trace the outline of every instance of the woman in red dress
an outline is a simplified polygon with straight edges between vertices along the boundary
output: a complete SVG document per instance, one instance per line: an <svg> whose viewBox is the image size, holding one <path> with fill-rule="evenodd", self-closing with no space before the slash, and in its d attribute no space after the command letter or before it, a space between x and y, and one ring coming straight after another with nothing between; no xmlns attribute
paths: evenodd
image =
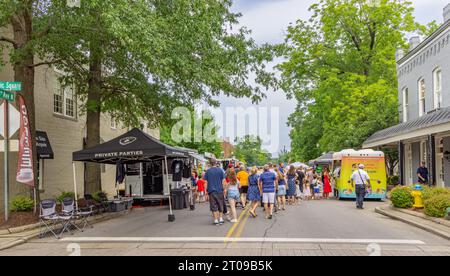
<svg viewBox="0 0 450 276"><path fill-rule="evenodd" d="M332 189L330 179L329 172L328 168L325 168L324 171L324 180L323 195L325 199L327 199L329 198L329 194L332 193Z"/></svg>

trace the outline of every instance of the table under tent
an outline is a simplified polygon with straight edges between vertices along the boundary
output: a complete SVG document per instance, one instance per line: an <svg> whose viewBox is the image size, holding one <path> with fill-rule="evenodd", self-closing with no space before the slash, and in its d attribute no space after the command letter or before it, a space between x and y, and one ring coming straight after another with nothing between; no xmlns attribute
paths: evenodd
<svg viewBox="0 0 450 276"><path fill-rule="evenodd" d="M145 133L139 129L135 128L130 131L118 137L97 146L73 153L73 161L78 162L90 162L102 164L117 165L118 171L123 171L125 180L126 196L143 200L145 199L168 198L171 215L172 215L172 203L170 199L171 190L180 186L184 181L188 181L185 176L190 175L190 167L191 158L187 151L167 145ZM75 162L74 164L74 185L76 190ZM122 165L123 170L119 169Z"/></svg>

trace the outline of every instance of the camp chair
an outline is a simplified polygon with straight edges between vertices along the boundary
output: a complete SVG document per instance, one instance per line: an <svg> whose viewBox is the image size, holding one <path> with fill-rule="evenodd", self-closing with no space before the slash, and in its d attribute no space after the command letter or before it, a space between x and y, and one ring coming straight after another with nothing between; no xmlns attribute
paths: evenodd
<svg viewBox="0 0 450 276"><path fill-rule="evenodd" d="M92 228L94 227L89 223L88 219L94 214L93 207L94 209L94 205L91 205L85 208L80 208L74 212L77 219L81 220L80 224L78 224L82 226L76 227L83 232L88 225L91 229Z"/></svg>
<svg viewBox="0 0 450 276"><path fill-rule="evenodd" d="M60 224L62 220L60 216L56 212L56 200L51 199L41 201L40 206L40 212L39 237L42 238L48 233L52 233L55 238L59 240L60 236L56 234L55 230L56 226Z"/></svg>
<svg viewBox="0 0 450 276"><path fill-rule="evenodd" d="M83 230L75 224L75 221L77 217L77 211L75 208L75 202L73 198L67 197L62 200L61 205L62 209L61 210L61 218L63 221L63 227L61 232L60 235L67 231L68 233L72 234L70 231L70 227L74 226L73 227L81 231Z"/></svg>

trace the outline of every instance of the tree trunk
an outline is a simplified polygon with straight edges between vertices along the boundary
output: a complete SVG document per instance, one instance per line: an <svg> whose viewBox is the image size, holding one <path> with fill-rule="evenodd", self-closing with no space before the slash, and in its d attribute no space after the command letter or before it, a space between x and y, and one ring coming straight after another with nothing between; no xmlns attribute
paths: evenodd
<svg viewBox="0 0 450 276"><path fill-rule="evenodd" d="M34 88L35 68L33 67L34 61L34 54L31 46L30 45L33 33L32 17L31 10L32 12L31 3L28 10L24 9L12 17L11 22L14 35L14 40L17 44L15 51L20 51L22 56L21 60L13 64L14 70L14 80L18 82L22 82L22 91L17 93L23 96L28 111L30 130L33 141L35 139L36 131L35 106L34 101ZM35 177L35 187L37 184L37 168L38 164L36 147L36 143L32 143L33 159L33 170ZM36 193L37 197L36 201L39 201L39 193Z"/></svg>
<svg viewBox="0 0 450 276"><path fill-rule="evenodd" d="M100 124L101 102L101 92L102 62L101 44L95 41L91 43L90 55L91 53L90 67L89 90L88 95L87 126L87 131L86 144L87 148L93 147L100 144ZM101 168L99 164L91 163L86 164L86 174L85 193L92 194L102 190L101 181Z"/></svg>

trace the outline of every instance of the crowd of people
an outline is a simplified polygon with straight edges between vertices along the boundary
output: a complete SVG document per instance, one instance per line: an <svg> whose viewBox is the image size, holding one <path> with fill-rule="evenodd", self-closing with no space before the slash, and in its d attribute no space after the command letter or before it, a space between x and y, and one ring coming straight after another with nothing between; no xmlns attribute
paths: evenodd
<svg viewBox="0 0 450 276"><path fill-rule="evenodd" d="M201 175L193 174L192 178L195 189L195 198L198 203L209 202L215 225L222 225L225 221L224 217L232 223L238 223L238 208L247 209L253 218L258 218L258 206L262 207L264 211L264 218L271 220L275 213L285 211L289 205L299 205L302 200L315 200L328 199L333 192L332 181L328 167L319 173L312 168L298 167L281 163L277 165L268 164L262 167L255 167L247 168L241 163L229 165L226 171L213 159L209 169Z"/></svg>

